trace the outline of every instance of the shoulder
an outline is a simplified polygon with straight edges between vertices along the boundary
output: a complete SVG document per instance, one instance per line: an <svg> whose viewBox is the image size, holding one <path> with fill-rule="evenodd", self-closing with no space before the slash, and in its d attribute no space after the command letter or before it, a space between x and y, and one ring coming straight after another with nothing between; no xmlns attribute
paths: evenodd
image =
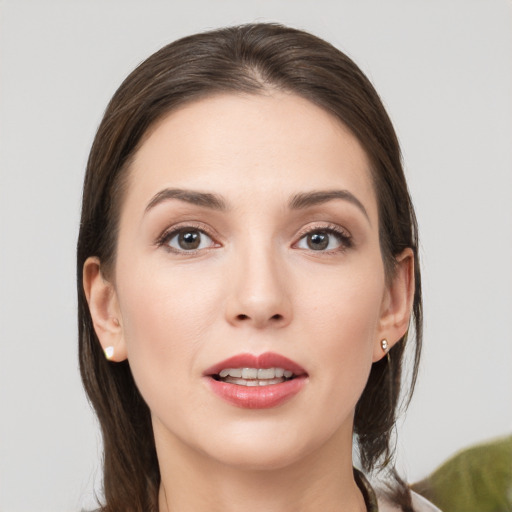
<svg viewBox="0 0 512 512"><path fill-rule="evenodd" d="M441 512L439 508L438 508L430 502L418 494L413 491L411 491L412 502L414 511L417 512ZM402 510L399 506L392 504L384 498L379 497L378 502L378 512L402 512Z"/></svg>
<svg viewBox="0 0 512 512"><path fill-rule="evenodd" d="M413 507L416 512L441 512L439 508L423 497L411 490L411 492Z"/></svg>

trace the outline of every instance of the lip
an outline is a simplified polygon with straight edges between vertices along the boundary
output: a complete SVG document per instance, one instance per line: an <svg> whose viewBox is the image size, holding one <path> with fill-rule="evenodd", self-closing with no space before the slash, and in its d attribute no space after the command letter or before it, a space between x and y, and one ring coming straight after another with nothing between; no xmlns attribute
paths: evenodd
<svg viewBox="0 0 512 512"><path fill-rule="evenodd" d="M292 371L297 376L306 374L306 371L300 365L289 359L276 353L267 352L259 355L255 355L247 353L243 354L239 354L220 362L205 370L204 375L209 376L218 374L222 369L229 368L270 368L277 367Z"/></svg>
<svg viewBox="0 0 512 512"><path fill-rule="evenodd" d="M229 403L240 408L255 409L264 409L278 406L295 396L303 387L307 379L307 373L299 364L279 354L268 352L259 355L247 354L240 354L215 364L206 370L203 374L210 389L218 396ZM294 372L295 378L276 384L250 387L238 385L216 380L212 378L225 368L272 368L277 367Z"/></svg>

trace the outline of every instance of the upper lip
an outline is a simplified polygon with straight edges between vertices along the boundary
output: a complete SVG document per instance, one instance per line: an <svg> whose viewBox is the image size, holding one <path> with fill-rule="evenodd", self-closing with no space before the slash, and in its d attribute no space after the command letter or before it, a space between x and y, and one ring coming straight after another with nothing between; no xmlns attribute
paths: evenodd
<svg viewBox="0 0 512 512"><path fill-rule="evenodd" d="M221 370L231 368L283 368L281 369L292 371L295 376L306 374L306 371L297 363L279 354L270 352L266 352L259 355L255 355L247 353L239 354L217 363L205 370L204 375L209 376L219 374Z"/></svg>

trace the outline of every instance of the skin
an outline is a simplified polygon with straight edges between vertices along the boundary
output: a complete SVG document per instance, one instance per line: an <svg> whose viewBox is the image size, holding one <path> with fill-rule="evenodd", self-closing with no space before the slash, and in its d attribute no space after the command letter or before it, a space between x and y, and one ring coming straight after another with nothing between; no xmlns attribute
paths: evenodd
<svg viewBox="0 0 512 512"><path fill-rule="evenodd" d="M391 281L386 279L379 243L377 203L366 154L355 137L330 114L296 95L270 91L263 95L220 95L194 102L169 114L147 133L130 169L129 184L121 212L117 257L113 275L103 276L98 258L89 258L84 267L84 285L97 334L103 347L114 347L113 361L128 359L140 392L150 407L162 479L159 500L160 511L269 511L366 510L352 475L352 431L355 406L363 390L373 362L385 355L379 342L385 337L391 347L407 330L413 293L412 258L410 249L399 256L397 270ZM235 407L210 392L202 373L213 364L240 353L261 354L271 350L299 363L309 374L304 388L290 400L272 409L250 410ZM148 207L164 189L180 189L220 195L227 209L222 210L171 198ZM300 209L290 207L290 199L300 193L347 190L359 202L339 197ZM183 250L174 235L162 237L176 226L206 233L196 251ZM310 248L311 234L335 227L344 235L328 234L329 246L321 250Z"/></svg>

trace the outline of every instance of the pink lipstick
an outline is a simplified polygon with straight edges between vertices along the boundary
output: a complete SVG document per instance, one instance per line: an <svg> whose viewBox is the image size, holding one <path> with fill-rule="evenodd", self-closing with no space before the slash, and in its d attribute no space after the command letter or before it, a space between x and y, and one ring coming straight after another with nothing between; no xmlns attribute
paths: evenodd
<svg viewBox="0 0 512 512"><path fill-rule="evenodd" d="M220 362L207 369L204 374L210 388L217 396L238 407L252 409L261 409L275 407L287 401L297 394L303 387L307 378L307 373L302 367L293 361L281 355L268 352L258 356L250 354L240 354Z"/></svg>

